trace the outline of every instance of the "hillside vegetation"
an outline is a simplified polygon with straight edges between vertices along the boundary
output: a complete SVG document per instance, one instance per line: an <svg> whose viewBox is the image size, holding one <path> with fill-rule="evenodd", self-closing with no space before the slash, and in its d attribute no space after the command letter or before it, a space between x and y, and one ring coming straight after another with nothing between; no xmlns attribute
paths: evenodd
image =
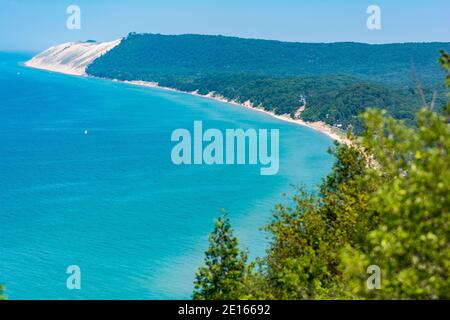
<svg viewBox="0 0 450 320"><path fill-rule="evenodd" d="M255 105L259 105L278 114L290 114L294 116L301 103L301 98L306 97L306 109L301 116L304 120L313 121L321 120L332 125L339 125L344 128L351 124L358 129L362 128L356 116L367 107L385 108L389 114L399 119L405 119L411 123L415 113L419 109L421 102L417 95L415 81L419 79L429 100L433 91L444 92L439 80L443 74L436 65L436 57L439 50L450 49L450 43L417 43L374 45L355 43L299 43L237 38L220 36L188 35L170 36L154 34L138 34L130 33L118 46L93 62L87 69L87 73L94 76L124 80L139 80L157 82L161 85L185 91L215 92L227 98L242 102L249 100ZM438 104L444 104L444 95L438 94Z"/></svg>

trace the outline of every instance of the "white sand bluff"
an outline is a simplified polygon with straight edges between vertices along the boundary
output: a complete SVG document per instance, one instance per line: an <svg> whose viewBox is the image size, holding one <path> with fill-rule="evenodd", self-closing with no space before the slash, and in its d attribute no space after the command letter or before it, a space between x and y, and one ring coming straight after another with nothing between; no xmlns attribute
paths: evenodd
<svg viewBox="0 0 450 320"><path fill-rule="evenodd" d="M58 45L51 47L25 63L26 66L74 75L86 75L86 67L99 57L119 44L121 40L120 39L109 42L71 42Z"/></svg>

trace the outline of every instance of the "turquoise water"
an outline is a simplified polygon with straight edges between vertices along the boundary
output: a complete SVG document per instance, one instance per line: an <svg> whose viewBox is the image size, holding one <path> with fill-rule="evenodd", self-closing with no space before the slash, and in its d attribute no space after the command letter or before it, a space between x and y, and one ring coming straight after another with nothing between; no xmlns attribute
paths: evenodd
<svg viewBox="0 0 450 320"><path fill-rule="evenodd" d="M242 246L248 248L252 257L264 254L266 234L258 229L266 224L276 203L288 201L282 193L293 194L293 185L304 185L312 189L330 169L333 159L325 152L332 142L328 137L309 129L283 122L260 113L207 99L179 93L139 87L111 81L70 76L26 68L20 65L29 55L0 53L0 283L6 284L9 299L159 299L190 298L195 270L202 261L207 244L207 236L222 208L228 212ZM258 166L174 166L169 155L174 144L170 140L171 131L178 128L192 128L194 120L203 120L204 128L276 128L280 130L280 172L273 176L260 176ZM81 269L81 290L67 290L66 285L66 267L77 264Z"/></svg>

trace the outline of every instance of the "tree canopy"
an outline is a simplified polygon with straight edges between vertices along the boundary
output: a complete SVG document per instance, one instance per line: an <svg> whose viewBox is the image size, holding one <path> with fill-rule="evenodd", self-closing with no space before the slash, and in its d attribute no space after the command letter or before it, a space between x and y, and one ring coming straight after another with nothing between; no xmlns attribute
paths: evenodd
<svg viewBox="0 0 450 320"><path fill-rule="evenodd" d="M242 296L244 288L243 287L246 269L246 253L238 249L238 240L233 234L229 219L225 213L220 217L216 220L214 229L209 238L210 245L208 249L205 253L205 262L204 266L200 267L196 275L195 286L195 290L193 294L193 299L198 300L224 300L237 299Z"/></svg>

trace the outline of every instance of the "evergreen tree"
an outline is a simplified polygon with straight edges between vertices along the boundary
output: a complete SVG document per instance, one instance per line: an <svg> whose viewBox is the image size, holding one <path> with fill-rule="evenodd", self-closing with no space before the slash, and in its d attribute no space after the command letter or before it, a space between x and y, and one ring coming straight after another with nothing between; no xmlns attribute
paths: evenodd
<svg viewBox="0 0 450 320"><path fill-rule="evenodd" d="M229 219L224 212L221 217L216 220L214 229L209 238L209 247L205 254L205 264L198 269L195 282L195 289L193 295L193 299L198 300L219 300L238 299L243 297L244 283L246 272L246 263L247 257L245 252L241 251L238 247L238 240L233 234Z"/></svg>

